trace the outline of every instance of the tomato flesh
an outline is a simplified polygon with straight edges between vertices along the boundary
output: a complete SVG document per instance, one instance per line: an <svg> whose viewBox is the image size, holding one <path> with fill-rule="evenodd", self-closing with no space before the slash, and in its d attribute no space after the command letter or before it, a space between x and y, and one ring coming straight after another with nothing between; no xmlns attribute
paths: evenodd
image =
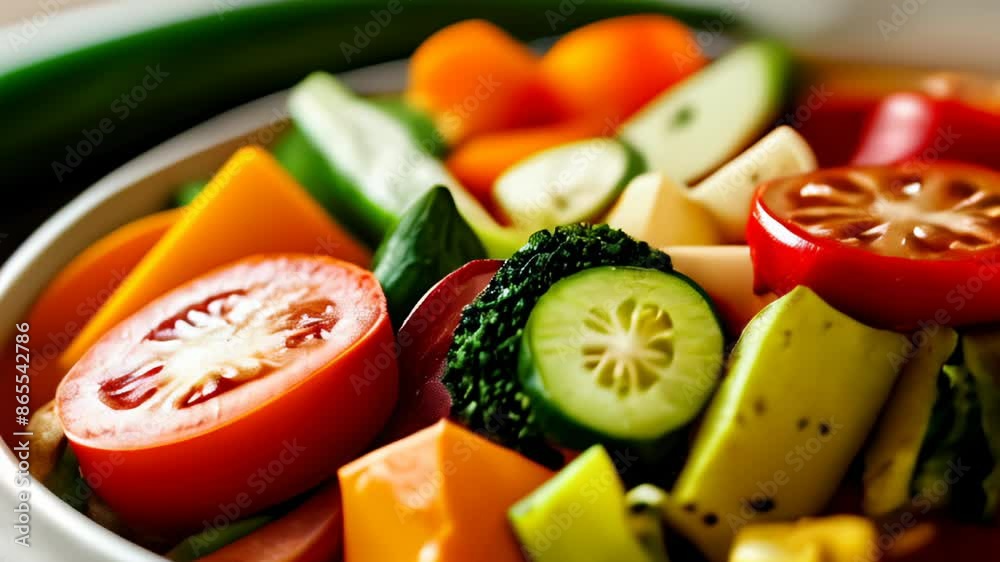
<svg viewBox="0 0 1000 562"><path fill-rule="evenodd" d="M73 368L61 384L57 396L60 418L86 477L98 495L135 527L166 533L189 531L219 515L221 507L236 503L243 518L315 486L365 449L388 419L397 397L397 372L391 332L384 296L372 273L350 264L322 256L287 255L252 257L211 272L155 300L102 337Z"/></svg>
<svg viewBox="0 0 1000 562"><path fill-rule="evenodd" d="M910 329L934 324L959 326L996 320L1000 315L1000 281L994 280L1000 266L1000 174L964 164L938 163L930 164L828 169L766 183L757 192L747 233L754 269L756 291L784 294L799 284L809 286L836 308L873 325L896 329Z"/></svg>

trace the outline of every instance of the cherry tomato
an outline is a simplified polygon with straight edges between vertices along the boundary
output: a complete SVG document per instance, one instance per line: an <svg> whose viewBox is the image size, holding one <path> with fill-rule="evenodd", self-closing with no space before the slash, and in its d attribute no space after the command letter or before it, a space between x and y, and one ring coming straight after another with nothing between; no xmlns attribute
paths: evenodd
<svg viewBox="0 0 1000 562"><path fill-rule="evenodd" d="M398 379L385 298L373 273L330 257L289 254L247 258L201 276L151 302L104 335L68 373L57 391L57 410L86 480L109 506L135 528L168 533L195 530L219 517L242 518L314 487L363 450L376 436L394 409Z"/></svg>
<svg viewBox="0 0 1000 562"><path fill-rule="evenodd" d="M398 407L380 441L387 442L398 440L449 416L452 403L450 395L440 380L454 332L459 322L462 310L482 292L502 264L502 260L475 260L454 271L435 285L419 302L400 328L398 335L400 374Z"/></svg>
<svg viewBox="0 0 1000 562"><path fill-rule="evenodd" d="M872 325L900 330L931 325L961 325L1000 321L1000 174L965 164L939 163L876 167L857 167L828 169L766 183L757 192L747 233L754 269L756 291L784 294L799 284L809 286L836 308Z"/></svg>

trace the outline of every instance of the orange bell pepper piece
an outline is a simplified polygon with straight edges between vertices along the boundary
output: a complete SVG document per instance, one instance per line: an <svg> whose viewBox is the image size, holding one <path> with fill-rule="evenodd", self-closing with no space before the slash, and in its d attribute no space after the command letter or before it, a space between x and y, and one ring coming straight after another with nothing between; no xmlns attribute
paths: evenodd
<svg viewBox="0 0 1000 562"><path fill-rule="evenodd" d="M617 17L590 24L568 33L554 44L541 60L541 67L547 83L556 88L562 102L573 115L597 115L620 123L663 91L708 63L691 30L679 21L663 15L646 14Z"/></svg>
<svg viewBox="0 0 1000 562"><path fill-rule="evenodd" d="M53 398L57 387L66 371L58 363L59 354L65 350L87 322L110 296L122 280L163 235L182 215L182 209L173 209L144 217L120 227L88 247L59 272L35 301L25 318L30 327L31 340L30 345L31 409L32 413ZM14 359L15 346L11 344L3 349L4 372L12 376L16 373ZM10 392L8 400L13 412L15 395Z"/></svg>
<svg viewBox="0 0 1000 562"><path fill-rule="evenodd" d="M370 262L370 253L342 229L324 211L265 150L248 146L236 152L206 187L184 210L184 217L167 232L125 279L59 359L60 366L67 370L109 329L155 298L191 279L222 265L253 254L284 252L324 253L364 266Z"/></svg>
<svg viewBox="0 0 1000 562"><path fill-rule="evenodd" d="M517 542L507 523L506 513L511 506L549 478L552 472L451 422L443 420L432 426L377 450L341 468L339 474L343 500L345 531L345 561L362 562L372 560L402 562L436 562L486 560L497 562L524 562Z"/></svg>
<svg viewBox="0 0 1000 562"><path fill-rule="evenodd" d="M550 122L558 117L554 94L540 73L537 56L524 45L496 26L483 20L467 20L443 28L424 41L411 57L409 81L406 97L409 102L433 115L439 130L449 142L454 143L471 136L509 128Z"/></svg>

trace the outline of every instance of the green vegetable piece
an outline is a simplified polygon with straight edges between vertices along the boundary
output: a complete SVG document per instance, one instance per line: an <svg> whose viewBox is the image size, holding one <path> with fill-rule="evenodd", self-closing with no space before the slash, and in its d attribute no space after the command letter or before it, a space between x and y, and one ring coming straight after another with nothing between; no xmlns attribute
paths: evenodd
<svg viewBox="0 0 1000 562"><path fill-rule="evenodd" d="M369 99L373 106L383 111L407 128L410 134L427 153L438 158L445 156L449 148L447 142L438 130L430 116L417 108L409 104L399 96L389 96Z"/></svg>
<svg viewBox="0 0 1000 562"><path fill-rule="evenodd" d="M398 327L424 294L448 274L470 261L486 258L486 250L456 208L451 192L442 185L431 189L408 210L377 250L373 260L373 271L385 292L392 321Z"/></svg>
<svg viewBox="0 0 1000 562"><path fill-rule="evenodd" d="M981 424L984 437L993 465L992 470L982 483L985 496L984 507L984 517L988 519L996 517L1000 503L1000 331L996 327L975 329L963 335L962 340L963 357L972 377L981 410Z"/></svg>
<svg viewBox="0 0 1000 562"><path fill-rule="evenodd" d="M527 237L526 233L500 226L482 206L460 186L434 154L440 141L437 137L424 139L414 137L413 122L405 123L370 101L357 96L331 75L319 72L311 75L293 89L289 99L289 109L300 138L293 137L284 142L301 142L296 148L301 153L294 165L286 164L293 174L338 217L353 217L343 223L366 242L379 241L408 207L434 185L444 185L451 190L460 211L494 257L508 257ZM289 148L286 144L275 151L285 164ZM308 165L300 166L307 157Z"/></svg>
<svg viewBox="0 0 1000 562"><path fill-rule="evenodd" d="M181 184L177 189L174 196L174 205L178 207L184 206L190 203L204 188L208 182L207 180L193 180Z"/></svg>
<svg viewBox="0 0 1000 562"><path fill-rule="evenodd" d="M702 70L661 94L622 125L620 135L639 151L651 169L662 172L684 185L689 185L733 158L772 125L782 104L792 65L791 58L786 49L774 42L756 41L738 46Z"/></svg>
<svg viewBox="0 0 1000 562"><path fill-rule="evenodd" d="M873 517L884 516L902 507L912 499L912 483L917 467L919 453L931 421L933 406L937 398L937 384L942 367L958 346L958 334L950 328L942 327L932 334L928 335L922 344L913 351L912 356L903 367L889 401L885 407L864 457L864 492L863 507L866 514Z"/></svg>
<svg viewBox="0 0 1000 562"><path fill-rule="evenodd" d="M494 193L497 202L514 225L531 231L595 219L602 215L617 198L630 180L645 170L645 165L639 153L619 139L594 138L566 144L543 151L517 163L501 175L495 182Z"/></svg>
<svg viewBox="0 0 1000 562"><path fill-rule="evenodd" d="M993 516L993 510L986 511L987 500L983 483L995 465L983 432L981 409L972 376L964 365L945 365L938 381L938 399L934 405L928 432L922 445L917 469L912 483L913 503L923 511L932 508L947 508L956 517L967 520L975 520Z"/></svg>
<svg viewBox="0 0 1000 562"><path fill-rule="evenodd" d="M221 528L212 528L187 538L167 553L164 557L174 562L192 562L201 557L206 556L254 532L274 520L274 516L265 514L239 520Z"/></svg>
<svg viewBox="0 0 1000 562"><path fill-rule="evenodd" d="M590 448L544 484L509 510L508 517L528 559L534 562L557 562L581 560L596 562L652 562L631 530L627 515L624 489L611 459L603 447L598 445ZM552 529L559 529L558 537Z"/></svg>
<svg viewBox="0 0 1000 562"><path fill-rule="evenodd" d="M641 267L671 272L670 256L607 226L570 225L533 234L526 245L503 264L485 290L464 310L450 348L443 380L453 400L452 414L472 428L485 432L497 441L515 449L546 465L561 466L563 457L548 444L539 428L534 424L530 398L521 390L517 374L522 335L530 314L538 300L557 281L585 269L611 265Z"/></svg>
<svg viewBox="0 0 1000 562"><path fill-rule="evenodd" d="M688 459L672 491L668 515L672 527L676 528L714 562L725 561L736 530L747 524L787 520L820 512L828 503L866 439L890 393L899 370L890 357L909 345L904 335L868 327L835 310L805 286L799 286L764 309L748 325L734 349L726 377L711 402Z"/></svg>
<svg viewBox="0 0 1000 562"><path fill-rule="evenodd" d="M711 302L691 280L677 273L629 267L607 266L587 269L555 282L536 304L525 327L521 346L519 372L521 385L531 401L537 425L558 445L580 450L596 443L617 444L638 449L640 457L653 463L669 451L668 442L700 412L714 390L723 364L724 332Z"/></svg>

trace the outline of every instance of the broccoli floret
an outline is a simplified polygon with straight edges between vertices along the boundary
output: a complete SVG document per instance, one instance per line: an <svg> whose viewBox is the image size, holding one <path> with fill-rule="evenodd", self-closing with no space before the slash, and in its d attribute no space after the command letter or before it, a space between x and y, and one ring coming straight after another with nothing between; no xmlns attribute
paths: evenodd
<svg viewBox="0 0 1000 562"><path fill-rule="evenodd" d="M484 291L463 312L450 349L443 380L452 398L452 415L475 430L544 464L555 466L561 462L561 456L548 445L534 424L530 400L521 390L517 375L517 364L522 334L530 314L540 297L557 281L586 269L603 266L632 266L671 272L672 266L668 255L607 225L594 226L580 224L557 227L553 232L545 230L533 234L526 245L504 263Z"/></svg>

